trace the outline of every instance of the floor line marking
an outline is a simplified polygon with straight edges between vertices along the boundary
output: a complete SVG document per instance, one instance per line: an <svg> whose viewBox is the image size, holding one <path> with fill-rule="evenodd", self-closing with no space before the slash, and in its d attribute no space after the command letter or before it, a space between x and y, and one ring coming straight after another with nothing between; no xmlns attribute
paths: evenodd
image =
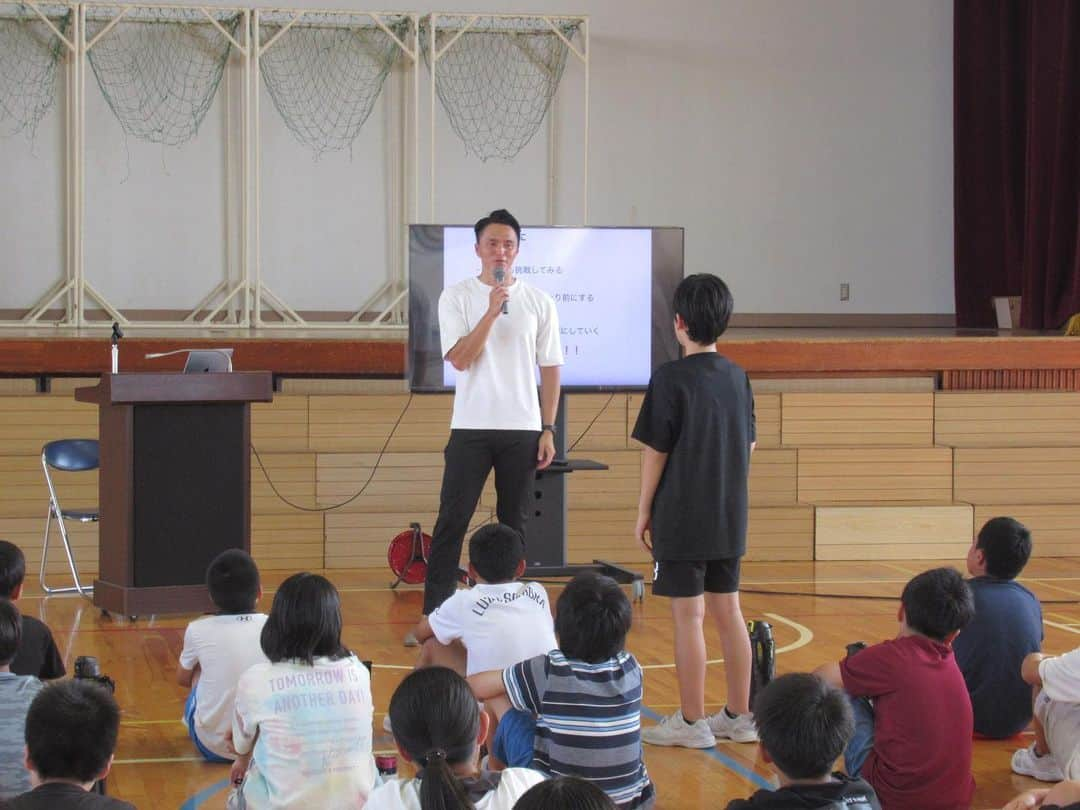
<svg viewBox="0 0 1080 810"><path fill-rule="evenodd" d="M764 613L763 615L775 621L789 626L797 631L797 638L791 643L775 650L776 656L806 646L814 638L811 630L805 626L780 615L772 613ZM658 664L641 665L642 670L675 669L675 663L662 663ZM707 666L723 663L723 658L710 659L705 662Z"/></svg>
<svg viewBox="0 0 1080 810"><path fill-rule="evenodd" d="M1037 583L1043 586L1043 587L1050 588L1066 593L1072 596L1080 597L1080 592L1073 589L1066 588L1060 585L1057 585L1052 582L1044 581Z"/></svg>
<svg viewBox="0 0 1080 810"><path fill-rule="evenodd" d="M1080 628L1075 627L1048 620L1044 618L1044 624L1069 632L1080 635Z"/></svg>
<svg viewBox="0 0 1080 810"><path fill-rule="evenodd" d="M223 789L230 787L230 780L226 778L200 791L186 800L181 806L179 810L196 810L207 801Z"/></svg>
<svg viewBox="0 0 1080 810"><path fill-rule="evenodd" d="M716 747L705 749L696 749L723 765L733 772L760 788L767 789L774 789L774 785L765 777L738 761L727 755L722 753ZM641 712L643 716L658 722L663 718L649 707L642 706Z"/></svg>

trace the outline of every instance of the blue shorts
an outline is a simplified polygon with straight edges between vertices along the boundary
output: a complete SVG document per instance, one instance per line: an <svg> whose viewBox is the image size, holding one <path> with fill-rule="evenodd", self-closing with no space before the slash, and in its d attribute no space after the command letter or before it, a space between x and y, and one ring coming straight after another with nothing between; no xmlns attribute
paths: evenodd
<svg viewBox="0 0 1080 810"><path fill-rule="evenodd" d="M215 763L231 764L232 760L224 758L209 750L198 738L195 728L195 714L197 702L196 697L197 688L192 688L185 703L184 714L184 721L188 728L190 737L199 752L208 762Z"/></svg>
<svg viewBox="0 0 1080 810"><path fill-rule="evenodd" d="M491 753L509 767L529 767L533 761L536 720L531 714L511 708L502 716L491 742Z"/></svg>

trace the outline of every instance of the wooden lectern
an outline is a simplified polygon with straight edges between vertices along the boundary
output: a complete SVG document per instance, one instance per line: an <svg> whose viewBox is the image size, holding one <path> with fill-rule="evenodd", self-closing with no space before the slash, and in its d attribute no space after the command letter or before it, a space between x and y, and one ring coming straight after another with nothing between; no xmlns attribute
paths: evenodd
<svg viewBox="0 0 1080 810"><path fill-rule="evenodd" d="M104 374L96 387L77 389L75 399L99 405L100 443L99 498L99 577L94 584L94 605L127 616L212 610L205 583L206 566L222 551L229 548L250 549L250 403L272 401L272 376L268 371L200 374L154 373Z"/></svg>

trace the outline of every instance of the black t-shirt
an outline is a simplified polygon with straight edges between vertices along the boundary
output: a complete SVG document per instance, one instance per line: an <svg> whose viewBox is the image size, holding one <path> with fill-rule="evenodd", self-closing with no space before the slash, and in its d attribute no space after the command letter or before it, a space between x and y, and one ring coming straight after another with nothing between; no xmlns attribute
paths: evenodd
<svg viewBox="0 0 1080 810"><path fill-rule="evenodd" d="M879 802L871 786L863 780L836 773L831 782L811 785L792 785L774 790L759 790L747 799L737 799L728 803L727 810L881 810Z"/></svg>
<svg viewBox="0 0 1080 810"><path fill-rule="evenodd" d="M0 810L137 810L133 804L111 797L85 791L78 785L54 782L41 785L30 791L0 803Z"/></svg>
<svg viewBox="0 0 1080 810"><path fill-rule="evenodd" d="M47 625L35 618L23 614L22 619L22 632L18 651L10 666L12 672L19 675L31 675L43 680L55 679L64 676L66 671L63 660Z"/></svg>
<svg viewBox="0 0 1080 810"><path fill-rule="evenodd" d="M653 555L656 560L699 561L740 557L744 554L748 514L748 478L751 444L756 438L753 396L748 376L740 367L715 352L704 352L662 365L653 374L632 435L635 439L669 456L653 501L652 516Z"/></svg>

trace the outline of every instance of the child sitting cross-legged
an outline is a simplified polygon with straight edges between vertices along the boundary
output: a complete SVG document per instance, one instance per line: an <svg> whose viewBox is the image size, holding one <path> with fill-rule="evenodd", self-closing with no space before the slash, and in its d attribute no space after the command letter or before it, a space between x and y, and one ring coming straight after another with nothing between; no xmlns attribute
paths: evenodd
<svg viewBox="0 0 1080 810"><path fill-rule="evenodd" d="M626 595L611 578L590 572L577 575L566 587L557 602L555 624L559 648L508 667L471 676L469 682L478 698L485 700L504 696L512 707L502 715L491 746L493 756L511 766L531 767L551 776L578 775L601 787L619 808L652 807L655 791L643 763L640 724L642 697L642 671L639 663L623 646L632 622L632 608Z"/></svg>
<svg viewBox="0 0 1080 810"><path fill-rule="evenodd" d="M395 742L401 756L418 767L417 777L409 780L391 780L377 787L368 798L365 810L509 810L531 786L544 780L543 774L527 768L509 768L496 772L480 771L479 750L487 737L490 725L488 713L482 711L464 678L446 667L430 667L414 671L404 679L392 696L389 709Z"/></svg>
<svg viewBox="0 0 1080 810"><path fill-rule="evenodd" d="M811 674L794 673L781 676L771 682L758 694L754 704L754 716L763 756L766 761L772 763L779 776L780 786L777 790L760 790L747 799L738 799L728 803L727 810L785 810L789 808L804 808L808 810L881 810L874 791L863 779L833 772L833 767L854 733L854 720L846 694Z"/></svg>

